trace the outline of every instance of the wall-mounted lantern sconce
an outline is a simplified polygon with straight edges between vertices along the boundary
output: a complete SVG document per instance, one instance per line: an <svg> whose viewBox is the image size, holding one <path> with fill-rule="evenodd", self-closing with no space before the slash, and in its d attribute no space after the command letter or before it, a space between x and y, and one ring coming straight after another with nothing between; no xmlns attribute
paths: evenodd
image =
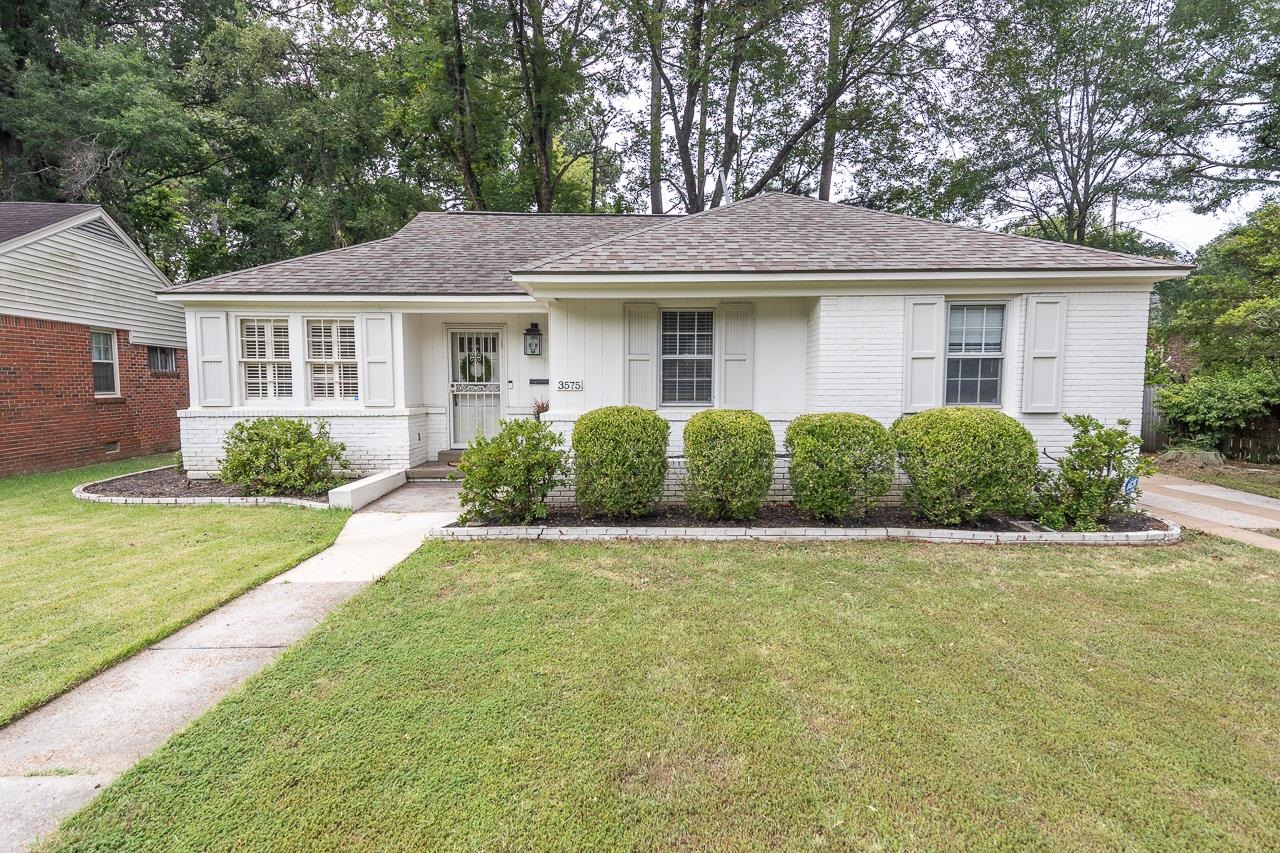
<svg viewBox="0 0 1280 853"><path fill-rule="evenodd" d="M542 342L543 336L538 324L534 322L523 332L524 340L524 354L528 356L538 356L542 355Z"/></svg>

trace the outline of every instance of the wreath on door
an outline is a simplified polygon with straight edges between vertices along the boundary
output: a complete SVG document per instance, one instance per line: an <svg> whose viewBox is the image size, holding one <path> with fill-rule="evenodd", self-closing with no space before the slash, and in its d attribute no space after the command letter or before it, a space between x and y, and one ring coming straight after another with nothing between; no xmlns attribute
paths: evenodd
<svg viewBox="0 0 1280 853"><path fill-rule="evenodd" d="M459 371L463 381L473 383L486 383L491 381L493 373L491 360L488 356L481 353L471 353L463 356L459 363Z"/></svg>

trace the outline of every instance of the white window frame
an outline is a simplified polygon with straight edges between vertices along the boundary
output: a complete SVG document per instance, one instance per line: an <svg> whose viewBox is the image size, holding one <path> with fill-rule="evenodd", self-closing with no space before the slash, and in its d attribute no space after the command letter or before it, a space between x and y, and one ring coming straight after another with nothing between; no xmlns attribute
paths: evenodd
<svg viewBox="0 0 1280 853"><path fill-rule="evenodd" d="M277 401L295 399L298 381L294 361L295 349L290 318L286 315L254 315L238 315L234 317L234 328L241 399L248 405L273 405ZM274 330L282 326L288 354L285 358L270 357L264 358L249 358L245 351L244 326L248 323L269 323ZM264 380L251 380L265 382L271 393L266 396L250 396L249 391L250 380L247 375L248 365L263 365L272 366L287 365L289 369L289 394L277 393L280 384L284 381L276 377L274 370L270 371L271 376ZM273 331L267 341L273 344L277 339L277 332ZM273 346L270 355L275 355Z"/></svg>
<svg viewBox="0 0 1280 853"><path fill-rule="evenodd" d="M968 299L964 300L949 300L944 303L945 310L942 349L943 360L941 401L943 406L968 406L1001 409L1004 405L1006 387L1008 379L1008 347L1011 301L1003 299ZM1003 314L1001 333L1000 350L998 354L981 352L975 353L950 353L950 315L953 307L1001 307ZM1000 359L1000 373L998 381L996 403L979 403L949 402L947 393L949 364L953 360Z"/></svg>
<svg viewBox="0 0 1280 853"><path fill-rule="evenodd" d="M95 398L111 398L120 396L120 379L118 345L116 331L107 329L91 328L90 347L91 364L108 363L112 364L113 389L109 391L97 391L95 382L94 394ZM111 347L111 357L109 362L95 357L94 346L94 335L106 335L109 339Z"/></svg>
<svg viewBox="0 0 1280 853"><path fill-rule="evenodd" d="M148 369L151 373L173 373L177 372L177 367L176 348L156 345L148 345L147 349ZM160 353L167 354L167 358L169 366L156 368L152 363L152 353Z"/></svg>
<svg viewBox="0 0 1280 853"><path fill-rule="evenodd" d="M308 315L302 318L303 351L307 400L312 403L343 406L360 404L363 379L360 363L361 351L357 319L353 316L347 315L334 316ZM332 358L313 358L311 331L313 323L334 324L335 330ZM314 366L330 366L333 376L334 396L317 396L315 392ZM338 346L337 325L346 323L351 326L351 358L341 358ZM340 382L338 378L339 367L349 365L354 376L355 392L349 396L339 395Z"/></svg>
<svg viewBox="0 0 1280 853"><path fill-rule="evenodd" d="M717 404L718 385L716 378L719 361L719 325L718 312L714 307L702 305L693 306L671 305L658 305L656 354L657 358L656 383L656 399L659 408L669 410L714 408ZM662 350L663 334L663 317L669 313L707 313L711 315L711 330L712 350L709 355L684 355L678 354L664 355ZM708 402L684 401L665 402L663 398L663 366L668 359L678 359L683 360L696 359L708 361L711 368L711 394Z"/></svg>

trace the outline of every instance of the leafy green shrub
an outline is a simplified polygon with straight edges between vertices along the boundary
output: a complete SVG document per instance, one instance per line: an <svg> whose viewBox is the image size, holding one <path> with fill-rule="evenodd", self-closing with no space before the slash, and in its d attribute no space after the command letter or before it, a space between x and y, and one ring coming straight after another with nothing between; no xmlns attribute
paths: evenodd
<svg viewBox="0 0 1280 853"><path fill-rule="evenodd" d="M1157 393L1156 402L1162 413L1180 437L1203 449L1215 449L1231 429L1242 427L1251 420L1266 416L1274 405L1280 404L1280 380L1275 371L1265 366L1258 366L1245 371L1227 370L1193 376L1188 382L1165 386Z"/></svg>
<svg viewBox="0 0 1280 853"><path fill-rule="evenodd" d="M1037 495L1037 515L1041 523L1056 529L1071 527L1078 531L1096 530L1107 515L1131 510L1139 494L1137 488L1125 490L1129 479L1154 473L1154 466L1140 456L1141 439L1129 432L1129 420L1117 420L1117 427L1107 427L1094 417L1087 415L1066 415L1062 418L1073 429L1074 439L1062 457L1055 459L1056 468L1042 476Z"/></svg>
<svg viewBox="0 0 1280 853"><path fill-rule="evenodd" d="M336 472L351 469L344 456L345 444L331 440L327 421L316 421L314 429L303 420L278 417L264 417L239 421L228 432L224 440L224 455L218 476L221 481L239 486L247 494L257 496L288 494L321 494L338 485L340 479Z"/></svg>
<svg viewBox="0 0 1280 853"><path fill-rule="evenodd" d="M912 512L932 523L950 525L967 523L989 513L1023 514L1028 508L1037 474L1037 445L1030 433L1014 419L992 409L973 407L945 407L900 417L891 428L900 464L910 481L904 493L904 502Z"/></svg>
<svg viewBox="0 0 1280 853"><path fill-rule="evenodd" d="M478 436L462 454L458 467L463 476L460 498L463 511L459 519L464 522L483 521L504 524L529 524L547 515L546 497L560 482L565 466L565 456L559 435L542 423L531 419L503 420L497 435L492 438Z"/></svg>
<svg viewBox="0 0 1280 853"><path fill-rule="evenodd" d="M786 432L786 446L791 455L790 478L796 506L823 520L836 520L848 517L860 517L877 498L887 493L892 483L894 468L894 446L888 430L871 417L852 413L825 413L799 416L792 421Z"/></svg>
<svg viewBox="0 0 1280 853"><path fill-rule="evenodd" d="M708 410L694 415L687 423L683 432L687 467L686 503L694 514L707 519L745 519L755 515L764 501L772 481L775 441L769 422L758 413L745 410Z"/></svg>
<svg viewBox="0 0 1280 853"><path fill-rule="evenodd" d="M575 424L572 434L576 501L585 515L640 516L651 512L659 497L667 470L667 448L670 426L666 420L652 411L633 406L616 406L596 409L581 416Z"/></svg>
<svg viewBox="0 0 1280 853"><path fill-rule="evenodd" d="M173 453L173 464L178 472L184 474L188 471L185 466L182 452L180 450Z"/></svg>

